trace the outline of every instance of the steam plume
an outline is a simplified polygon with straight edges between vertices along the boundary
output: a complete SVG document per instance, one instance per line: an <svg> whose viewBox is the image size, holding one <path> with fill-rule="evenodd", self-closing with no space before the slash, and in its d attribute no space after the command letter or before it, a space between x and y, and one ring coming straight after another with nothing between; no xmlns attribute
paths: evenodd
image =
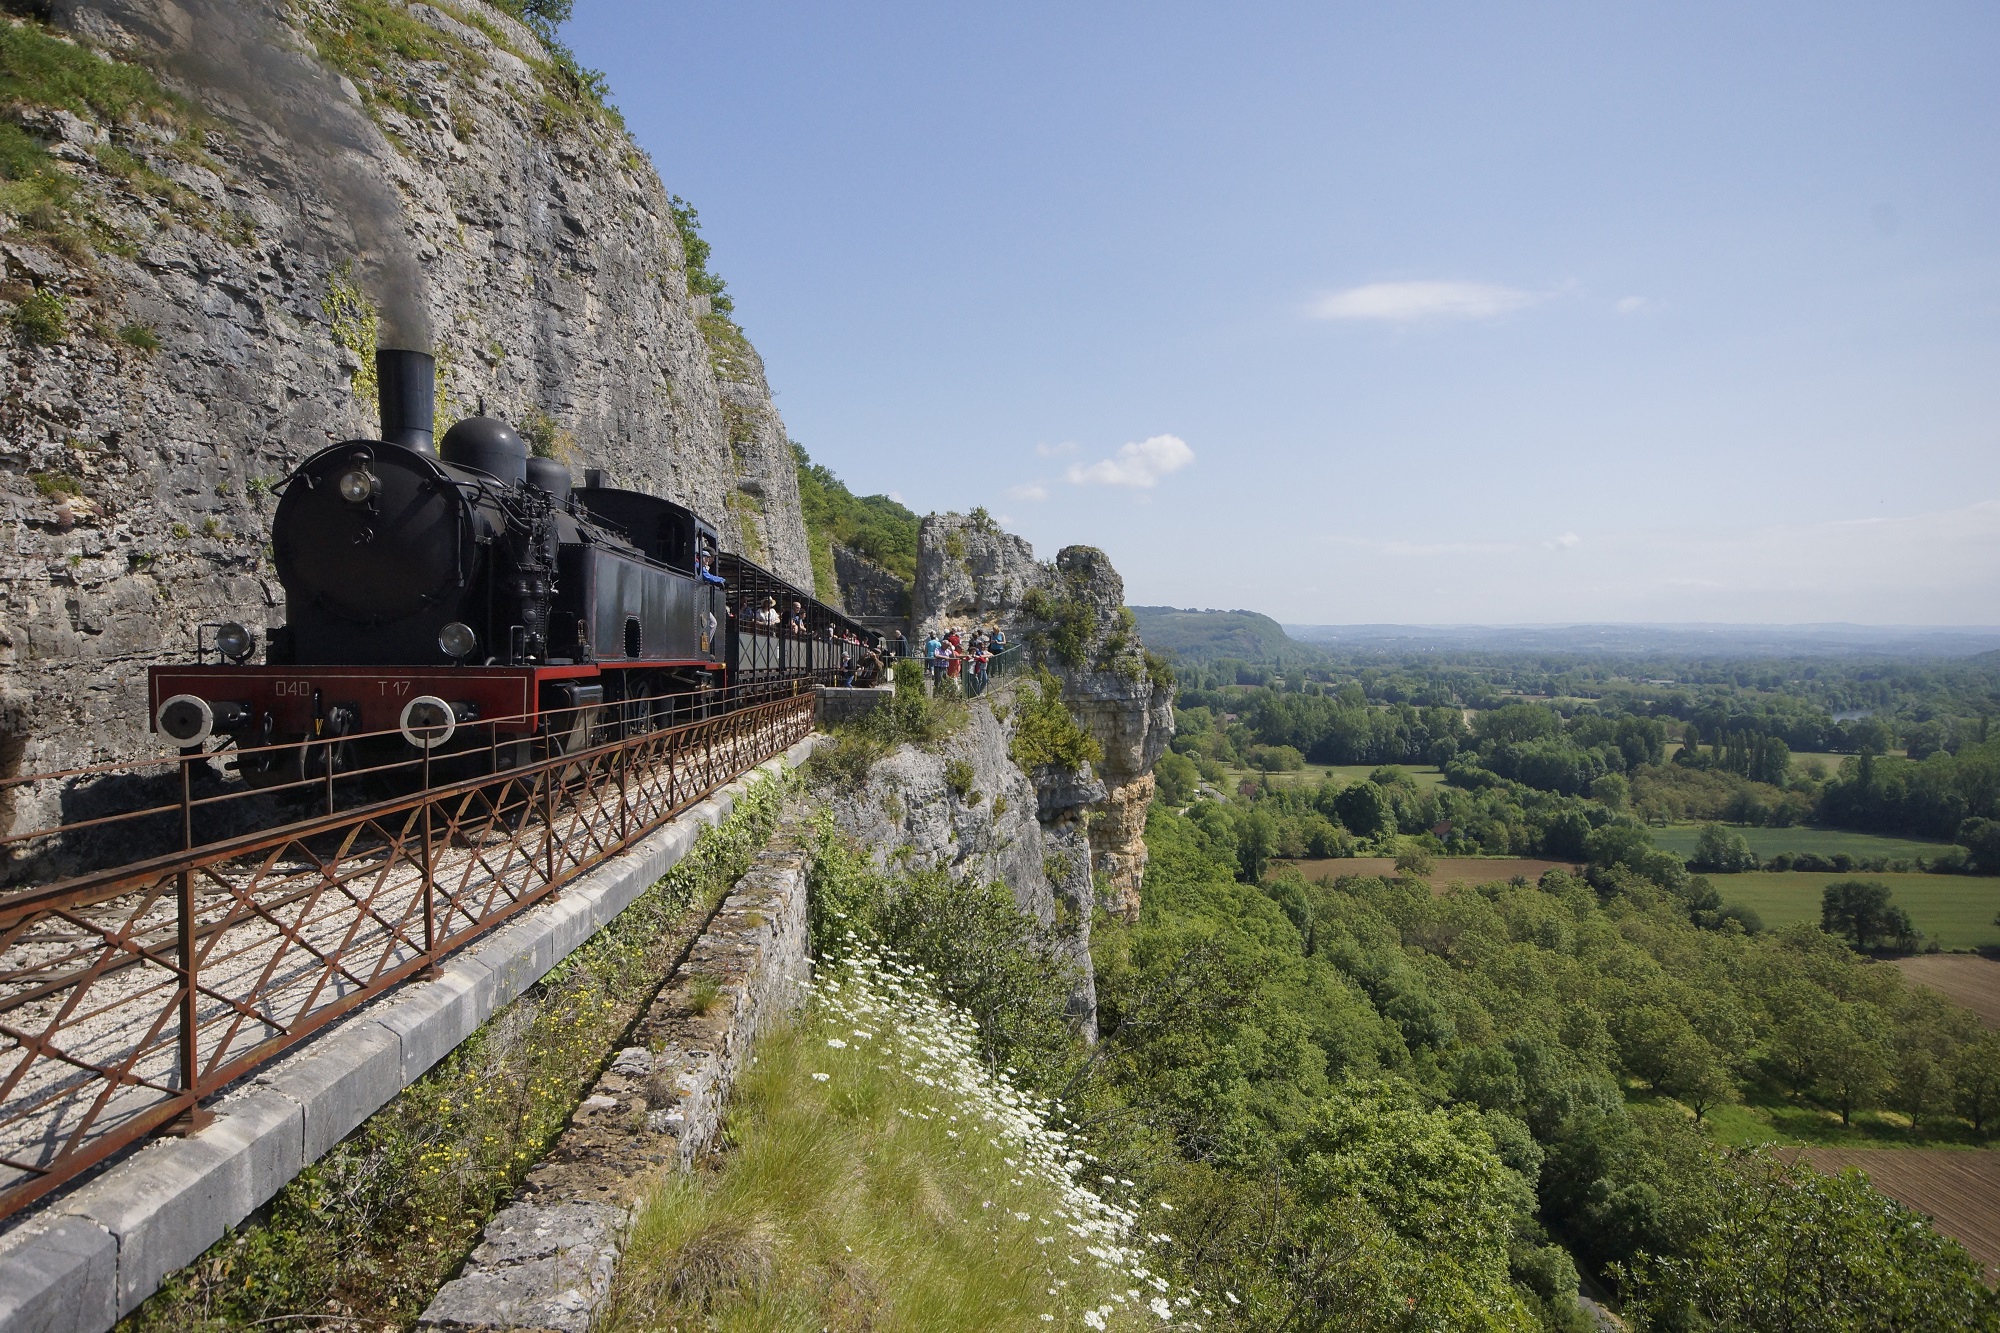
<svg viewBox="0 0 2000 1333"><path fill-rule="evenodd" d="M299 202L302 243L320 250L328 237L351 244L359 283L379 310L381 345L430 350L431 334L420 269L406 228L403 204L381 171L387 148L380 133L343 87L341 79L312 56L270 0L66 0L56 6L58 20L79 31L136 35L160 53L170 74L188 84L205 107L232 124L268 183L290 190Z"/></svg>

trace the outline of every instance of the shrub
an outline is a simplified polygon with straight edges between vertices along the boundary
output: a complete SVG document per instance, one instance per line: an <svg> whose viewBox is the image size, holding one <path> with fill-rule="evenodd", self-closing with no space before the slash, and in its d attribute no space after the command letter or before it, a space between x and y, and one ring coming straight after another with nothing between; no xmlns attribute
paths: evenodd
<svg viewBox="0 0 2000 1333"><path fill-rule="evenodd" d="M10 327L23 342L35 346L52 346L65 340L68 336L69 302L57 292L44 289L35 292L16 304L8 317Z"/></svg>
<svg viewBox="0 0 2000 1333"><path fill-rule="evenodd" d="M149 326L139 323L129 323L118 329L118 337L120 341L146 354L151 355L159 350L161 342L156 332Z"/></svg>
<svg viewBox="0 0 2000 1333"><path fill-rule="evenodd" d="M1248 757L1249 766L1267 772L1291 772L1303 770L1304 765L1304 755L1291 745L1258 745L1251 747Z"/></svg>
<svg viewBox="0 0 2000 1333"><path fill-rule="evenodd" d="M1422 850L1407 850L1398 855L1395 860L1395 868L1399 874L1421 879L1429 877L1434 871L1435 867L1431 856Z"/></svg>
<svg viewBox="0 0 2000 1333"><path fill-rule="evenodd" d="M1048 764L1076 772L1087 763L1102 761L1102 745L1078 724L1062 701L1059 683L1045 670L1032 682L1024 682L1020 689L1016 730L1009 753L1020 767L1028 771Z"/></svg>
<svg viewBox="0 0 2000 1333"><path fill-rule="evenodd" d="M943 775L946 786L957 797L968 804L978 804L979 795L974 789L975 774L971 763L962 758L954 758L947 761L944 767Z"/></svg>
<svg viewBox="0 0 2000 1333"><path fill-rule="evenodd" d="M1044 935L1035 919L1019 911L1005 885L954 879L946 869L879 871L824 813L815 821L808 845L808 925L815 955L823 966L848 958L857 946L883 945L935 975L945 996L971 1013L979 1023L983 1052L990 1064L1017 1066L1043 1087L1051 1085L1073 1054L1075 1035L1068 1013L1068 996L1078 977L1075 963Z"/></svg>
<svg viewBox="0 0 2000 1333"><path fill-rule="evenodd" d="M35 471L29 475L40 495L50 499L66 495L82 495L82 487L78 479L68 474L51 471Z"/></svg>
<svg viewBox="0 0 2000 1333"><path fill-rule="evenodd" d="M1043 624L1030 631L1031 640L1070 667L1083 667L1087 661L1091 639L1096 627L1095 615L1089 602L1072 594L1059 595L1037 588L1029 591L1022 604L1024 612Z"/></svg>

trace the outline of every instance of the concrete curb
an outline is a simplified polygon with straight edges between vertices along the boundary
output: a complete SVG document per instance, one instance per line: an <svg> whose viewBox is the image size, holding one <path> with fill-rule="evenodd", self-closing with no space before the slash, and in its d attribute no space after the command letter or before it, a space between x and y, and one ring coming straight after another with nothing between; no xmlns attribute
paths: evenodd
<svg viewBox="0 0 2000 1333"><path fill-rule="evenodd" d="M725 786L626 852L564 888L557 901L543 904L450 960L436 981L410 983L357 1012L214 1104L215 1120L197 1134L156 1140L32 1215L0 1240L0 1333L102 1333L156 1291L166 1275L187 1264L335 1145L634 901L684 856L702 829L720 823L753 782L802 763L819 740L815 735Z"/></svg>

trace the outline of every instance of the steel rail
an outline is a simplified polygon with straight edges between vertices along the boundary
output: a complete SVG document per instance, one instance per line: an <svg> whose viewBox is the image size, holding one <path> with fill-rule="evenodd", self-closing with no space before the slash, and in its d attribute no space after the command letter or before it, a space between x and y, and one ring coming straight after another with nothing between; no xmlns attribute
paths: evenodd
<svg viewBox="0 0 2000 1333"><path fill-rule="evenodd" d="M422 786L347 808L331 808L277 827L199 842L194 816L217 797L195 794L194 771L214 755L190 754L134 768L180 767L180 801L136 816L180 815L181 848L0 895L0 1219L152 1134L198 1118L202 1101L399 983L433 972L449 954L534 906L813 729L810 685L752 692L720 715L653 728L659 699L607 705L597 730L611 739L566 753L546 737L528 762L431 784L432 754L399 764ZM120 817L106 815L17 837L51 837ZM341 779L382 776L380 768L305 779L315 789ZM330 771L336 737L322 744Z"/></svg>

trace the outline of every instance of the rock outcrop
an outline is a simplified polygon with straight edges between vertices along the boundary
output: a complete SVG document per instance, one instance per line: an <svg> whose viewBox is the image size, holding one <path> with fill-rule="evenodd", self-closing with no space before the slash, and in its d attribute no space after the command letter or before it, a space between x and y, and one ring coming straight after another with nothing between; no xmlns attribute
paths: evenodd
<svg viewBox="0 0 2000 1333"><path fill-rule="evenodd" d="M191 654L198 625L224 619L278 623L282 598L267 548L273 484L325 443L376 433L367 345L387 324L429 326L439 359L440 416L487 410L572 447L571 463L684 502L718 523L728 544L809 587L811 576L791 451L755 353L734 326L688 292L687 260L665 188L628 135L561 71L531 31L480 0L370 0L410 57L339 0L308 0L286 13L218 0L60 0L55 21L107 59L153 69L197 109L135 109L120 122L53 105L12 108L68 180L66 212L0 225L0 295L14 304L0 323L0 503L10 535L0 561L0 766L14 774L153 753L144 729L144 665ZM236 89L208 82L233 41L283 64L293 107L310 107L318 145L287 138L288 118L261 110L271 71L251 66ZM329 176L328 165L385 186L398 211L386 233L371 232ZM384 292L379 247L406 247L422 290ZM341 60L338 74L306 55L317 47Z"/></svg>
<svg viewBox="0 0 2000 1333"><path fill-rule="evenodd" d="M949 514L928 516L921 529L914 619L919 633L951 625L1000 627L1060 681L1066 706L1103 746L1104 758L1097 768L1107 792L1091 804L1088 821L1092 866L1108 910L1136 920L1147 855L1142 834L1153 787L1152 768L1174 734L1172 680L1151 663L1126 604L1122 580L1103 551L1078 545L1063 549L1052 564L1036 562L1031 546L983 517Z"/></svg>
<svg viewBox="0 0 2000 1333"><path fill-rule="evenodd" d="M1105 797L1106 787L1093 774L1027 775L1010 759L1012 689L1004 683L973 703L968 726L934 751L906 744L873 766L865 784L833 791L825 798L838 823L885 866L893 857L916 869L946 868L955 878L980 883L1005 882L1021 911L1037 920L1078 965L1078 985L1071 997L1071 1011L1094 1040L1095 1000L1089 955L1090 921L1093 898L1091 854L1084 812Z"/></svg>
<svg viewBox="0 0 2000 1333"><path fill-rule="evenodd" d="M912 627L917 636L950 626L994 625L1017 615L1029 591L1047 585L1050 571L1038 563L1028 542L1004 531L983 515L933 514L926 517L920 526L917 582L912 594Z"/></svg>
<svg viewBox="0 0 2000 1333"><path fill-rule="evenodd" d="M885 622L893 622L907 632L911 607L910 590L907 584L894 573L847 546L835 543L832 547L835 576L843 608L848 615L879 628L887 628Z"/></svg>

